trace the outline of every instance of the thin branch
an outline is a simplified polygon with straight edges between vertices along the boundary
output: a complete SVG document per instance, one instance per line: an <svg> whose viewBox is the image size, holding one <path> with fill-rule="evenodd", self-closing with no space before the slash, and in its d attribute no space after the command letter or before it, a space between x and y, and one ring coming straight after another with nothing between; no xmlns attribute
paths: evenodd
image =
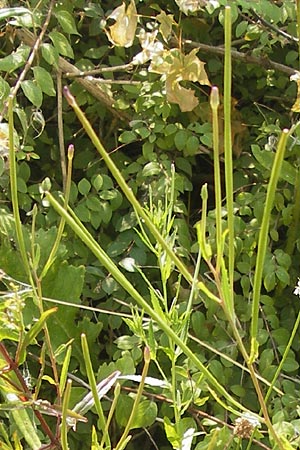
<svg viewBox="0 0 300 450"><path fill-rule="evenodd" d="M51 17L53 8L55 4L55 0L51 0L46 18L44 23L41 29L39 36L35 39L34 35L32 33L33 41L28 44L33 46L32 50L21 74L12 90L11 95L13 97L15 97L21 85L25 78L27 73L30 69L35 59L43 39L48 27Z"/></svg>
<svg viewBox="0 0 300 450"><path fill-rule="evenodd" d="M119 80L107 79L97 78L90 76L88 76L87 79L92 82L98 84L105 84L128 85L141 85L142 83L141 81L125 80Z"/></svg>
<svg viewBox="0 0 300 450"><path fill-rule="evenodd" d="M267 28L268 28L273 31L277 34L282 36L290 41L298 43L299 42L298 38L287 33L267 21L255 12L254 9L249 10L251 11L251 12L254 16L258 20Z"/></svg>
<svg viewBox="0 0 300 450"><path fill-rule="evenodd" d="M130 64L126 64L118 66L106 67L94 69L86 71L81 71L78 73L69 72L65 73L65 76L69 78L80 77L84 77L90 75L94 75L119 71L125 71L127 72L133 69L133 64L129 63Z"/></svg>
<svg viewBox="0 0 300 450"><path fill-rule="evenodd" d="M58 134L59 147L60 157L61 169L62 173L63 189L64 193L66 188L67 172L66 162L65 147L63 128L63 119L62 114L63 116L62 101L62 76L60 71L57 71L57 110L58 118L57 116Z"/></svg>
<svg viewBox="0 0 300 450"><path fill-rule="evenodd" d="M97 85L91 81L85 78L80 78L81 71L72 64L67 61L63 58L59 56L58 63L58 69L64 74L76 74L80 77L76 81L82 85L86 90L100 102L115 116L119 119L128 122L131 118L123 111L119 111L113 107L114 100L107 94ZM23 42L28 45L33 45L35 41L35 37L29 30L25 29L21 29L16 31L16 33Z"/></svg>
<svg viewBox="0 0 300 450"><path fill-rule="evenodd" d="M266 70L271 69L285 73L289 76L295 74L297 70L288 66L275 62L271 60L266 57L257 57L250 55L247 53L240 52L232 49L231 51L231 55L233 59L244 61L246 63L255 64L262 67L266 69ZM223 47L216 46L212 46L196 42L189 40L184 40L183 43L187 46L193 48L197 48L201 51L208 53L218 54L224 58L225 51Z"/></svg>

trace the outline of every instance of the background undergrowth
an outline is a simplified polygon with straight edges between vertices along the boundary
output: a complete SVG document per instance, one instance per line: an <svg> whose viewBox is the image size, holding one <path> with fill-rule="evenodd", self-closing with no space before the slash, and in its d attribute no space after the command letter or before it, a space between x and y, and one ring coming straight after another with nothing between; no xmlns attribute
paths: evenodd
<svg viewBox="0 0 300 450"><path fill-rule="evenodd" d="M27 2L4 2L0 11L0 201L0 266L1 270L0 343L0 442L4 449L68 448L73 449L183 449L290 449L299 447L299 290L299 194L299 36L300 14L298 1L175 1L103 2L31 0Z"/></svg>

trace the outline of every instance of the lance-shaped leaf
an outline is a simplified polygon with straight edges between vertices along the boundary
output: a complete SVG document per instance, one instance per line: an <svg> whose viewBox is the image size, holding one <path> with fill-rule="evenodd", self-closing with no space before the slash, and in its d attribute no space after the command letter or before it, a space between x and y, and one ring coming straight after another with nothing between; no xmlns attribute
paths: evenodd
<svg viewBox="0 0 300 450"><path fill-rule="evenodd" d="M36 337L40 332L49 316L57 311L57 307L50 309L42 313L39 319L30 329L26 334L24 339L23 341L18 348L16 360L18 361L18 364L22 364L24 362L26 355L26 348L33 343Z"/></svg>
<svg viewBox="0 0 300 450"><path fill-rule="evenodd" d="M107 32L107 37L114 45L124 47L130 47L133 43L135 35L137 24L137 13L135 4L134 0L131 1L127 9L125 3L118 7L109 15L108 19L114 19L116 22L111 26Z"/></svg>
<svg viewBox="0 0 300 450"><path fill-rule="evenodd" d="M9 393L4 396L9 404L13 404L14 408L10 411L14 421L20 433L24 438L29 446L29 448L33 450L37 450L41 448L41 443L39 438L34 424L27 410L23 409L18 409L17 405L21 402L20 401L17 395L13 393Z"/></svg>
<svg viewBox="0 0 300 450"><path fill-rule="evenodd" d="M122 372L116 371L110 375L97 384L97 393L100 400L111 388ZM72 411L74 413L78 413L81 415L85 414L89 410L94 406L95 402L92 392L89 392L80 402L76 404ZM76 419L69 416L67 418L68 425L74 429L76 428Z"/></svg>

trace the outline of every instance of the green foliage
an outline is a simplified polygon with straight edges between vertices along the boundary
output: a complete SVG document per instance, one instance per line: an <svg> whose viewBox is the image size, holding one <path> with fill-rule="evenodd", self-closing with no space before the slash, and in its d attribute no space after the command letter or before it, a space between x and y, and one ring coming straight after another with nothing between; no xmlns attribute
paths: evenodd
<svg viewBox="0 0 300 450"><path fill-rule="evenodd" d="M298 3L293 0L255 2L240 0L231 3L232 41L232 100L225 102L229 84L223 83L224 27L228 22L227 1L125 2L27 2L26 8L7 2L1 10L0 99L1 118L0 131L0 253L1 279L0 338L1 444L3 448L39 448L43 445L76 449L138 448L150 439L149 447L190 449L233 448L297 448L299 421L297 372L299 368L299 306L292 293L299 273L299 129L298 125L299 95ZM289 128L283 164L276 166L281 132ZM64 101L60 83L68 85L77 105L86 113L83 119L67 94ZM220 88L220 105L209 102L210 85ZM234 154L233 171L229 169L226 149L230 135ZM96 389L102 380L112 403ZM143 347L150 348L151 363L143 356ZM233 181L232 212L229 204L231 176ZM118 377L117 371L129 378L119 379L113 395L112 388ZM224 201L215 196L219 181ZM71 142L75 148L74 156L64 148ZM93 390L93 396L85 393L87 379ZM231 133L228 127L228 107L231 111ZM98 136L108 154L99 150ZM221 170L214 171L220 153ZM264 416L259 430L258 416ZM8 94L12 97L7 111Z"/></svg>

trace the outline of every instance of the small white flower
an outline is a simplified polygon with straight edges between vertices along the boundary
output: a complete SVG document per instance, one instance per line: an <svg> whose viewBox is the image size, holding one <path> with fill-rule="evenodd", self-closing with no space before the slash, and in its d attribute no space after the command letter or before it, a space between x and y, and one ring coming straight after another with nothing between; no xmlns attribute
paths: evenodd
<svg viewBox="0 0 300 450"><path fill-rule="evenodd" d="M300 297L300 278L298 278L298 280L297 285L296 285L294 290L293 293L298 296Z"/></svg>
<svg viewBox="0 0 300 450"><path fill-rule="evenodd" d="M246 412L241 415L242 420L243 419L246 420L250 423L253 428L256 427L257 427L261 424L260 423L258 419L255 415L250 413L251 412Z"/></svg>

